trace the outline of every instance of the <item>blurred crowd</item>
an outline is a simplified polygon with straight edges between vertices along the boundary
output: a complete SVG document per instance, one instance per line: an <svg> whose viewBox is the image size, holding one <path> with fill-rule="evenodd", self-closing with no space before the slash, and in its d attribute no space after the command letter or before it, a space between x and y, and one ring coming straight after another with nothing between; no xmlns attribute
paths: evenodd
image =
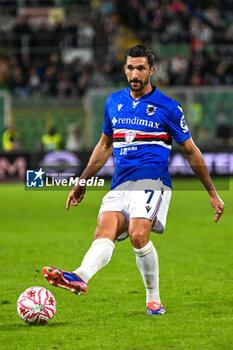
<svg viewBox="0 0 233 350"><path fill-rule="evenodd" d="M10 57L10 72L9 86L14 95L21 97L25 97L29 95L54 96L63 97L82 97L88 88L95 87L105 87L109 78L113 82L119 81L118 76L122 74L120 62L116 58L110 59L106 57L101 66L93 62L87 64L83 63L80 59L76 59L70 63L63 62L59 53L53 52L47 59L45 63L43 58L36 58L35 60L28 55L23 55L19 58L15 56ZM119 68L115 76L115 67Z"/></svg>
<svg viewBox="0 0 233 350"><path fill-rule="evenodd" d="M188 49L188 53L184 54L180 53L172 55L172 57L161 57L158 64L157 79L161 84L170 85L187 85L192 86L215 85L233 85L233 64L232 60L233 46L233 9L231 0L216 0L212 1L204 0L200 1L196 0L164 0L150 0L146 1L140 0L131 0L127 2L120 0L121 5L120 10L121 17L137 34L140 39L147 42L166 46L170 44L175 44L177 49L184 43Z"/></svg>
<svg viewBox="0 0 233 350"><path fill-rule="evenodd" d="M135 31L142 37L151 38L157 34L161 43L176 43L185 42L189 43L194 40L202 42L203 44L213 42L229 42L233 43L233 9L231 0L215 0L211 1L207 0L146 0L128 0L130 1L118 0L121 4L120 9L121 16L128 24Z"/></svg>
<svg viewBox="0 0 233 350"><path fill-rule="evenodd" d="M157 60L158 67L154 83L166 85L182 85L193 86L216 85L233 85L233 64L232 60L233 32L233 12L230 0L199 1L191 0L184 1L180 0L128 0L91 0L84 12L80 15L67 11L66 16L60 21L50 24L42 21L38 21L32 16L15 16L15 20L3 22L0 26L0 44L4 49L0 58L0 85L9 86L15 96L24 97L34 95L68 97L80 97L91 87L103 87L122 84L124 77L122 66L122 52L115 46L116 38L120 33L122 26L129 28L136 36L138 42L143 42L152 47L156 53L158 47L169 47L172 43L178 46L185 45L186 51L182 53L175 53L171 55L166 50ZM84 56L74 55L77 49L84 51Z"/></svg>

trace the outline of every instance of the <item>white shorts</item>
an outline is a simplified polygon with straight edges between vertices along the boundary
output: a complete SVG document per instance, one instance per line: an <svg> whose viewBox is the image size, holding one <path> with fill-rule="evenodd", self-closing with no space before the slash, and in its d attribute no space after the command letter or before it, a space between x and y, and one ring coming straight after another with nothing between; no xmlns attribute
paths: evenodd
<svg viewBox="0 0 233 350"><path fill-rule="evenodd" d="M161 180L143 179L145 180L129 181L124 183L107 193L104 197L102 201L98 216L106 211L117 211L122 212L125 217L127 222L133 218L145 218L153 222L152 228L151 232L162 233L165 228L167 215L172 192L170 187L164 185ZM128 232L123 232L117 239L118 242L128 237Z"/></svg>

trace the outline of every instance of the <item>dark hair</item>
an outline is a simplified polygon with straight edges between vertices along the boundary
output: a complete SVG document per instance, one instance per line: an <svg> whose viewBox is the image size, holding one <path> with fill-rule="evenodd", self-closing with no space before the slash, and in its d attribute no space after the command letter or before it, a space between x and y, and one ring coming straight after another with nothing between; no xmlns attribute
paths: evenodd
<svg viewBox="0 0 233 350"><path fill-rule="evenodd" d="M128 57L147 57L150 68L154 65L154 58L155 58L153 53L151 49L143 45L137 45L132 47L128 49L127 50L125 56L125 64L126 62Z"/></svg>

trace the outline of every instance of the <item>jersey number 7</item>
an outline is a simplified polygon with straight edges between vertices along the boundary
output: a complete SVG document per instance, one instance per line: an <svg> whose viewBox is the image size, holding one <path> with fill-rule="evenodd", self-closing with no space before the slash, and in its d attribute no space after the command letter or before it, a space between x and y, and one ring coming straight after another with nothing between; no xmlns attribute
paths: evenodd
<svg viewBox="0 0 233 350"><path fill-rule="evenodd" d="M153 190L145 190L145 193L150 193L150 194L146 203L147 204L149 204L150 203L153 196L154 192Z"/></svg>

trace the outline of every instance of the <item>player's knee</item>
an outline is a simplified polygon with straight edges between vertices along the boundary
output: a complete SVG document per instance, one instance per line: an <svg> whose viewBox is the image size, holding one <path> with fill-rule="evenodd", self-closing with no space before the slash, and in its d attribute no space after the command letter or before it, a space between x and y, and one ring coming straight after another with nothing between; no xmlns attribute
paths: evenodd
<svg viewBox="0 0 233 350"><path fill-rule="evenodd" d="M130 239L132 244L135 248L139 248L143 247L146 243L148 239L147 238L144 231L142 230L136 230L138 231L133 231L130 235Z"/></svg>

